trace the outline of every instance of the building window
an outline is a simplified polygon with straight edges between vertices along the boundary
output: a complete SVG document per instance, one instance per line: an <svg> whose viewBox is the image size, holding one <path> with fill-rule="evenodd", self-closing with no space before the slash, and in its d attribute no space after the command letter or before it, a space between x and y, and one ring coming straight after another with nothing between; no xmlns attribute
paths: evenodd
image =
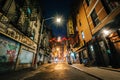
<svg viewBox="0 0 120 80"><path fill-rule="evenodd" d="M110 10L111 11L117 7L120 6L120 1L116 1L112 0L114 1L106 0L105 0L107 3Z"/></svg>
<svg viewBox="0 0 120 80"><path fill-rule="evenodd" d="M105 9L108 14L112 11L117 7L120 6L120 1L118 0L101 0L102 3Z"/></svg>
<svg viewBox="0 0 120 80"><path fill-rule="evenodd" d="M83 30L81 33L82 35L82 39L86 38L85 37Z"/></svg>
<svg viewBox="0 0 120 80"><path fill-rule="evenodd" d="M32 36L30 37L33 41L34 40L35 34L35 28L32 32Z"/></svg>
<svg viewBox="0 0 120 80"><path fill-rule="evenodd" d="M96 28L96 24L97 26L99 22L100 22L97 14L96 13L95 8L91 14L91 17L94 25Z"/></svg>
<svg viewBox="0 0 120 80"><path fill-rule="evenodd" d="M79 18L79 24L81 27L81 20Z"/></svg>
<svg viewBox="0 0 120 80"><path fill-rule="evenodd" d="M91 3L91 0L86 0L87 5L88 7Z"/></svg>

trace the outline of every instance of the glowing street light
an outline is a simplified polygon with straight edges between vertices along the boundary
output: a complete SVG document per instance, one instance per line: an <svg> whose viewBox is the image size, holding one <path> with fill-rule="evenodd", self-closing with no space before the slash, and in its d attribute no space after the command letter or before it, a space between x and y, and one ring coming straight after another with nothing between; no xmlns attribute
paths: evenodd
<svg viewBox="0 0 120 80"><path fill-rule="evenodd" d="M60 49L61 48L57 47L56 50L59 51Z"/></svg>
<svg viewBox="0 0 120 80"><path fill-rule="evenodd" d="M61 37L58 37L57 41L60 42L61 42Z"/></svg>
<svg viewBox="0 0 120 80"><path fill-rule="evenodd" d="M56 22L59 23L61 22L61 18L56 18Z"/></svg>

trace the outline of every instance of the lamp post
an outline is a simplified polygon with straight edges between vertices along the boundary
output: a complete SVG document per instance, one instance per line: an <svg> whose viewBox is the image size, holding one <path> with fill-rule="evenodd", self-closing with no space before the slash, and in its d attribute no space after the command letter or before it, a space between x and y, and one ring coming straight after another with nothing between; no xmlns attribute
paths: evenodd
<svg viewBox="0 0 120 80"><path fill-rule="evenodd" d="M34 66L35 64L34 68L37 69L37 60L38 54L40 50L42 37L44 25L45 21L51 20L52 19L56 19L56 23L61 23L61 18L59 17L52 17L48 18L42 19L42 25L41 23L40 33L38 37L38 39L39 39L37 48L36 52Z"/></svg>
<svg viewBox="0 0 120 80"><path fill-rule="evenodd" d="M61 23L61 18L59 17L51 17L49 18L43 19L42 21L40 33L40 40L39 44L41 44L41 39L44 26L44 22L49 20L57 18L56 19L56 23Z"/></svg>

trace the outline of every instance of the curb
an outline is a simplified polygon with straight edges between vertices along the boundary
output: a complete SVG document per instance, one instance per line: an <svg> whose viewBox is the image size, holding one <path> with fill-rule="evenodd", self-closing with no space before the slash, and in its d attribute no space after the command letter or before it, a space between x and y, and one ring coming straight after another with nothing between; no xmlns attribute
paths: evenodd
<svg viewBox="0 0 120 80"><path fill-rule="evenodd" d="M111 69L102 67L98 67L98 68L107 70L111 71L120 72L120 70Z"/></svg>
<svg viewBox="0 0 120 80"><path fill-rule="evenodd" d="M73 66L70 66L78 70L80 70L80 71L85 73L88 74L88 75L93 77L99 80L105 80L92 74L86 72L82 70L77 67Z"/></svg>

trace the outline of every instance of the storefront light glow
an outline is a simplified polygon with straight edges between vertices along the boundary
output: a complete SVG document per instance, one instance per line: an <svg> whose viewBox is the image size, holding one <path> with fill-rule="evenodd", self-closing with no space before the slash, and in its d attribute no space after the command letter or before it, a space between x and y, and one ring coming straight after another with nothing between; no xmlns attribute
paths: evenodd
<svg viewBox="0 0 120 80"><path fill-rule="evenodd" d="M106 36L107 34L108 36L109 32L108 30L104 30L103 32Z"/></svg>
<svg viewBox="0 0 120 80"><path fill-rule="evenodd" d="M72 54L70 55L74 57L74 53L70 53Z"/></svg>
<svg viewBox="0 0 120 80"><path fill-rule="evenodd" d="M92 44L90 47L92 52L94 50Z"/></svg>

